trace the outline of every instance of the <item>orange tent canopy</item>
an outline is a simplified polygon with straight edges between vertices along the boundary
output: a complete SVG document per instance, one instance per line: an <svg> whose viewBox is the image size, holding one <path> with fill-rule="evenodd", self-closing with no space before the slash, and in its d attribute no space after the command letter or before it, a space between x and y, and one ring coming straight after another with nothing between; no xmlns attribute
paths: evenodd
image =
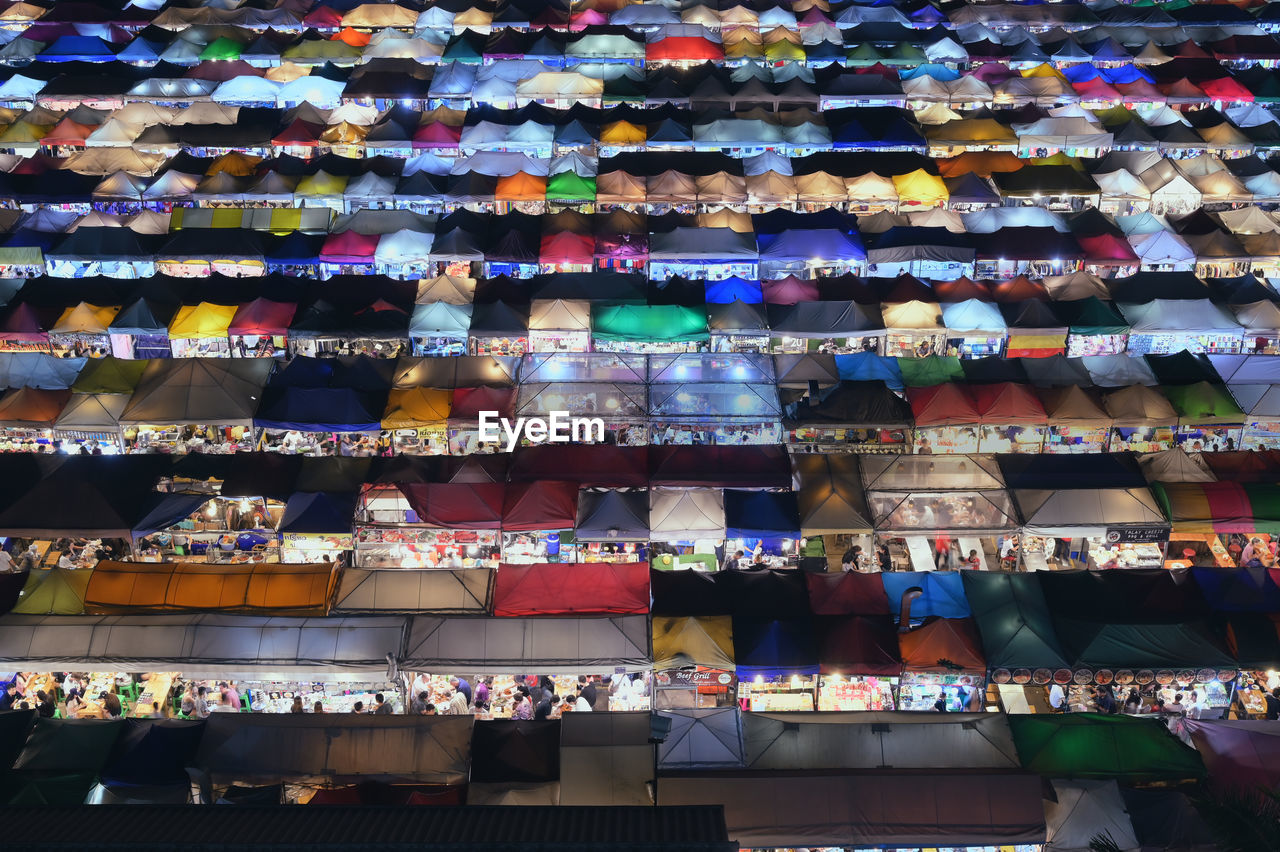
<svg viewBox="0 0 1280 852"><path fill-rule="evenodd" d="M336 583L335 564L325 563L310 565L260 563L228 565L185 563L134 563L103 560L94 569L85 594L85 612L91 614L127 614L182 611L248 613L283 615L325 615Z"/></svg>
<svg viewBox="0 0 1280 852"><path fill-rule="evenodd" d="M494 194L497 201L544 201L546 194L546 178L521 172L498 179Z"/></svg>
<svg viewBox="0 0 1280 852"><path fill-rule="evenodd" d="M899 636L900 649L905 668L912 671L986 671L986 662L981 649L981 642L974 621L969 618L955 619L935 618L919 628Z"/></svg>

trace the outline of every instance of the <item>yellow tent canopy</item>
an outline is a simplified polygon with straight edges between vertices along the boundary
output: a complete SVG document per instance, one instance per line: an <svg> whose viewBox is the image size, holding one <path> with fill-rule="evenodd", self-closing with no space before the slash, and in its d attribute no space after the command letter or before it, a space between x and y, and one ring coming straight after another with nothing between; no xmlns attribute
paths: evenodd
<svg viewBox="0 0 1280 852"><path fill-rule="evenodd" d="M605 125L600 132L600 144L607 145L643 145L647 139L647 131L645 127L624 120L620 120Z"/></svg>
<svg viewBox="0 0 1280 852"><path fill-rule="evenodd" d="M181 307L172 321L169 328L170 339L208 339L226 337L228 333L228 328L238 309L237 305L220 305L204 302L197 305Z"/></svg>
<svg viewBox="0 0 1280 852"><path fill-rule="evenodd" d="M653 616L652 621L654 671L662 671L696 665L723 670L732 670L735 664L732 632L732 620L731 616L673 617Z"/></svg>
<svg viewBox="0 0 1280 852"><path fill-rule="evenodd" d="M282 615L325 615L336 581L335 564L275 564L263 563L228 565L184 563L138 563L101 561L94 569L85 591L85 611L90 614L115 614L182 611L268 613Z"/></svg>
<svg viewBox="0 0 1280 852"><path fill-rule="evenodd" d="M910 173L892 177L901 204L917 204L927 206L944 204L949 198L949 193L943 181L940 177L929 174L922 169L918 169Z"/></svg>
<svg viewBox="0 0 1280 852"><path fill-rule="evenodd" d="M1021 75L1025 78L1048 77L1056 78L1064 82L1068 82L1066 77L1060 72L1052 66L1047 63L1042 63L1033 68L1021 70Z"/></svg>
<svg viewBox="0 0 1280 852"><path fill-rule="evenodd" d="M109 325L119 311L120 306L109 306L99 307L83 301L74 307L65 309L49 333L57 334L107 334Z"/></svg>
<svg viewBox="0 0 1280 852"><path fill-rule="evenodd" d="M332 175L322 170L315 174L302 178L295 188L295 195L309 197L332 196L341 196L345 190L348 180L347 176L337 175Z"/></svg>
<svg viewBox="0 0 1280 852"><path fill-rule="evenodd" d="M382 429L416 428L444 423L450 414L452 401L452 391L425 387L393 388L388 395L388 402L381 423Z"/></svg>

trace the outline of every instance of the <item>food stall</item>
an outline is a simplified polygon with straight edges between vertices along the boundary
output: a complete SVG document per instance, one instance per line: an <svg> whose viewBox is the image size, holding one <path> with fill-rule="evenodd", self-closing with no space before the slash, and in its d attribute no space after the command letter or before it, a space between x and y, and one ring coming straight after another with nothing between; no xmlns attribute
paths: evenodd
<svg viewBox="0 0 1280 852"><path fill-rule="evenodd" d="M109 326L120 310L119 306L100 307L83 301L75 306L67 308L49 330L49 342L52 353L57 357L81 357L100 358L113 354Z"/></svg>
<svg viewBox="0 0 1280 852"><path fill-rule="evenodd" d="M1245 416L1230 394L1226 386L1203 381L1188 385L1167 385L1161 388L1179 416L1175 437L1176 443L1190 452L1206 452L1229 451L1241 446Z"/></svg>
<svg viewBox="0 0 1280 852"><path fill-rule="evenodd" d="M198 357L203 358L225 358L231 355L228 327L238 311L238 306L202 302L193 306L185 305L179 308L169 325L168 334L174 358Z"/></svg>
<svg viewBox="0 0 1280 852"><path fill-rule="evenodd" d="M454 304L438 301L416 304L410 320L409 333L413 354L417 356L454 356L467 354L467 334L470 327L474 308L472 304Z"/></svg>
<svg viewBox="0 0 1280 852"><path fill-rule="evenodd" d="M1095 489L1016 489L1012 494L1024 520L1021 541L1022 565L1030 571L1050 568L1049 559L1059 568L1086 567L1091 569L1110 568L1158 568L1164 565L1164 547L1169 538L1170 528L1156 500L1146 488L1099 488ZM1057 540L1067 542L1068 559L1057 557Z"/></svg>
<svg viewBox="0 0 1280 852"><path fill-rule="evenodd" d="M905 303L883 304L882 309L883 322L886 330L883 354L892 357L911 358L943 353L948 335L942 321L942 311L938 304L914 300Z"/></svg>
<svg viewBox="0 0 1280 852"><path fill-rule="evenodd" d="M709 444L781 444L780 426L781 408L771 359L764 355L726 353L720 354L650 355L648 375L648 412L654 443L665 445Z"/></svg>
<svg viewBox="0 0 1280 852"><path fill-rule="evenodd" d="M700 280L717 280L735 276L750 280L759 280L759 258L753 234L738 232L730 228L701 228L677 227L667 232L649 234L648 277L655 281L664 281L674 276Z"/></svg>
<svg viewBox="0 0 1280 852"><path fill-rule="evenodd" d="M963 359L991 357L999 357L1004 350L1008 335L1008 328L1000 310L994 303L974 298L959 302L946 303L941 306L942 323L947 331L946 335L945 352Z"/></svg>
<svg viewBox="0 0 1280 852"><path fill-rule="evenodd" d="M979 568L996 565L1002 554L997 540L1012 538L1020 524L997 464L988 456L874 456L861 457L864 485L878 540L888 544L893 568L927 571L942 567L958 567L975 552Z"/></svg>
<svg viewBox="0 0 1280 852"><path fill-rule="evenodd" d="M258 403L273 363L266 359L222 359L189 358L180 360L156 359L149 362L119 419L127 452L190 452L223 453L249 451L254 447L252 424ZM192 393L192 388L201 388L201 393Z"/></svg>
<svg viewBox="0 0 1280 852"><path fill-rule="evenodd" d="M583 300L547 299L533 301L528 322L529 338L528 343L530 352L590 352L590 302Z"/></svg>
<svg viewBox="0 0 1280 852"><path fill-rule="evenodd" d="M815 352L833 354L864 352L882 353L885 346L884 323L875 305L864 305L851 301L805 301L790 305L771 304L767 306L771 351L783 353Z"/></svg>
<svg viewBox="0 0 1280 852"><path fill-rule="evenodd" d="M497 566L501 553L500 522L504 487L491 483L446 483L438 484L412 483L372 485L366 488L357 507L354 534L355 566L370 569L461 568Z"/></svg>
<svg viewBox="0 0 1280 852"><path fill-rule="evenodd" d="M790 406L783 422L787 443L820 452L899 453L910 452L913 417L910 406L881 381L844 381L816 399L807 397Z"/></svg>
<svg viewBox="0 0 1280 852"><path fill-rule="evenodd" d="M1173 448L1175 444L1174 434L1178 417L1168 399L1153 388L1142 385L1131 385L1103 393L1103 405L1113 422L1108 447L1111 452L1131 451L1140 453L1157 452Z"/></svg>
<svg viewBox="0 0 1280 852"><path fill-rule="evenodd" d="M265 358L283 356L287 351L288 328L296 311L296 304L277 302L260 297L237 307L228 327L228 334L231 356L244 358L251 357Z"/></svg>
<svg viewBox="0 0 1280 852"><path fill-rule="evenodd" d="M925 621L923 625L898 636L904 668L898 687L898 709L904 711L936 711L936 703L941 695L946 701L946 712L980 712L984 707L986 664L978 631L971 618L947 618L937 617Z"/></svg>
<svg viewBox="0 0 1280 852"><path fill-rule="evenodd" d="M1243 330L1234 316L1224 307L1207 299L1156 299L1143 304L1124 304L1119 307L1131 329L1126 348L1130 355L1171 354L1184 350L1195 353L1223 354L1240 352L1243 344Z"/></svg>
<svg viewBox="0 0 1280 852"><path fill-rule="evenodd" d="M1192 565L1258 567L1271 560L1270 547L1280 529L1280 514L1275 508L1280 491L1275 485L1262 483L1245 486L1236 481L1156 483L1153 491L1173 526L1168 548L1169 560L1183 566ZM1232 507L1229 515L1222 510L1223 505Z"/></svg>
<svg viewBox="0 0 1280 852"><path fill-rule="evenodd" d="M1066 353L1068 357L1108 355L1124 353L1128 346L1129 323L1113 307L1096 296L1092 295L1083 298L1054 302L1055 309L1067 323Z"/></svg>
<svg viewBox="0 0 1280 852"><path fill-rule="evenodd" d="M975 404L961 385L953 382L922 387L910 387L906 389L906 398L911 407L915 427L913 435L913 453L920 455L975 453L979 450L981 416Z"/></svg>
<svg viewBox="0 0 1280 852"><path fill-rule="evenodd" d="M637 305L633 304L607 305L593 302L591 320L593 347L596 352L627 353L675 353L704 351L710 344L706 310L676 305Z"/></svg>
<svg viewBox="0 0 1280 852"><path fill-rule="evenodd" d="M1043 452L1051 454L1103 453L1108 445L1112 422L1096 394L1077 385L1068 385L1055 388L1042 388L1037 391L1044 408L1049 424L1045 434Z"/></svg>
<svg viewBox="0 0 1280 852"><path fill-rule="evenodd" d="M391 388L388 394L387 404L380 423L382 430L390 432L395 454L405 453L420 455L439 455L448 453L448 431L447 422L451 407L453 392L448 390L422 387Z"/></svg>
<svg viewBox="0 0 1280 852"><path fill-rule="evenodd" d="M7 391L0 399L0 452L37 452L54 450L53 442L63 440L55 431L57 421L72 396L71 390L54 390L29 387L22 387Z"/></svg>
<svg viewBox="0 0 1280 852"><path fill-rule="evenodd" d="M1037 397L1029 385L1004 382L991 384L973 384L968 389L978 411L980 420L980 450L985 453L1041 453L1048 422L1048 418Z"/></svg>
<svg viewBox="0 0 1280 852"><path fill-rule="evenodd" d="M160 302L145 298L140 298L123 307L109 325L112 353L116 358L133 359L168 358L173 355L168 335L168 326L178 310L178 305Z"/></svg>

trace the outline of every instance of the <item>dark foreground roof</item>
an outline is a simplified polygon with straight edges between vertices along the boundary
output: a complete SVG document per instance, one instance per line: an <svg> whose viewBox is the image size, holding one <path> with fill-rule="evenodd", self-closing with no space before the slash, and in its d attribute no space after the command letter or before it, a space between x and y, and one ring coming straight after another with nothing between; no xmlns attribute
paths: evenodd
<svg viewBox="0 0 1280 852"><path fill-rule="evenodd" d="M146 806L14 807L4 809L5 845L30 850L191 850L324 850L461 850L465 852L525 852L611 849L632 852L695 850L702 852L737 852L737 844L729 841L721 806L647 807L579 807L281 806L267 807L178 805Z"/></svg>

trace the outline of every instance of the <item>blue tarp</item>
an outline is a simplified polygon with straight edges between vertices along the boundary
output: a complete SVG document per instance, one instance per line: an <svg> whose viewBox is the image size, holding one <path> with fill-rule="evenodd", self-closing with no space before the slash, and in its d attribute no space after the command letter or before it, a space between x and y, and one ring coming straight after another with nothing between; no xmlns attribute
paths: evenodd
<svg viewBox="0 0 1280 852"><path fill-rule="evenodd" d="M115 60L115 54L104 40L95 36L65 35L58 38L55 42L40 53L38 58L42 62L70 62L74 61L95 62L106 62Z"/></svg>
<svg viewBox="0 0 1280 852"><path fill-rule="evenodd" d="M386 393L379 394L359 391L348 388L322 388L287 387L267 390L253 423L261 428L325 432L379 431L381 415L385 407Z"/></svg>
<svg viewBox="0 0 1280 852"><path fill-rule="evenodd" d="M834 355L839 377L843 381L882 381L890 388L897 391L902 391L905 385L897 359L879 355L873 352L862 352L850 354Z"/></svg>
<svg viewBox="0 0 1280 852"><path fill-rule="evenodd" d="M758 675L766 678L817 674L819 670L817 643L812 619L795 619L776 621L733 617L733 636L737 675L741 681L752 679Z"/></svg>
<svg viewBox="0 0 1280 852"><path fill-rule="evenodd" d="M728 489L724 492L726 531L727 538L800 538L800 529L798 508L795 492L784 492L755 491Z"/></svg>
<svg viewBox="0 0 1280 852"><path fill-rule="evenodd" d="M903 592L912 587L920 587L924 593L912 603L911 611L912 622L918 622L932 615L947 618L970 618L971 610L964 590L961 573L955 572L894 572L881 575L891 612L895 616L900 615Z"/></svg>
<svg viewBox="0 0 1280 852"><path fill-rule="evenodd" d="M761 284L757 281L746 280L735 276L726 279L715 281L707 281L705 285L705 300L707 304L732 304L735 300L748 304L757 304L764 303Z"/></svg>
<svg viewBox="0 0 1280 852"><path fill-rule="evenodd" d="M358 495L354 493L310 492L300 492L292 495L287 501L279 529L280 533L350 534Z"/></svg>
<svg viewBox="0 0 1280 852"><path fill-rule="evenodd" d="M1192 573L1205 599L1213 610L1231 612L1280 612L1280 590L1265 568L1220 569L1210 568L1193 568Z"/></svg>
<svg viewBox="0 0 1280 852"><path fill-rule="evenodd" d="M198 510L209 499L208 495L174 494L162 495L150 511L137 524L133 530L134 536L144 536L170 527L186 519Z"/></svg>

